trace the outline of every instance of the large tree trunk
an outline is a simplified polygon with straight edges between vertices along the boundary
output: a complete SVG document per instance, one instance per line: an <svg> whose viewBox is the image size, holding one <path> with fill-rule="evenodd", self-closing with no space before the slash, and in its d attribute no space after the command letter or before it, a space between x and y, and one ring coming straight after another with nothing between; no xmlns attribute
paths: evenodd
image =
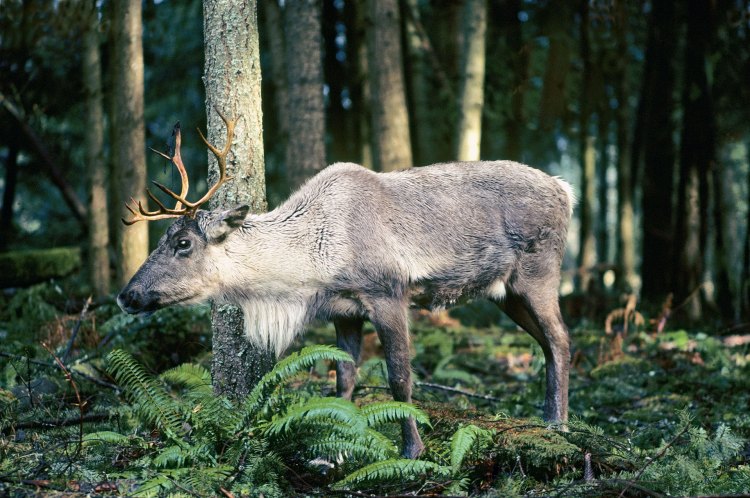
<svg viewBox="0 0 750 498"><path fill-rule="evenodd" d="M607 103L600 103L598 114L599 119L597 132L598 140L598 160L596 166L596 186L597 206L595 230L597 259L601 263L609 262L610 233L608 221L609 209L609 193L608 174L610 166L610 160L608 152L610 145L609 137L610 121L610 114Z"/></svg>
<svg viewBox="0 0 750 498"><path fill-rule="evenodd" d="M634 140L639 147L641 137L643 142L644 172L642 176L642 224L643 234L641 275L642 279L642 293L645 300L660 301L672 288L670 284L673 240L672 202L675 149L673 138L674 125L672 117L675 76L674 62L676 49L677 32L675 24L675 3L667 1L652 4L646 55L646 67L638 121L642 128L637 128ZM635 150L633 160L639 159Z"/></svg>
<svg viewBox="0 0 750 498"><path fill-rule="evenodd" d="M266 211L261 98L261 82L256 0L204 0L203 7L204 20L206 108L208 123L208 141L221 146L226 141L226 129L216 110L228 117L238 117L232 152L227 163L227 174L235 178L219 190L211 202L211 208L226 207L248 204L255 213ZM273 365L274 357L271 352L252 346L245 338L242 312L234 306L213 304L213 363L212 372L215 392L237 398L244 396ZM209 185L216 181L218 174L216 160L209 154Z"/></svg>
<svg viewBox="0 0 750 498"><path fill-rule="evenodd" d="M626 0L618 0L616 4L616 13L615 26L618 52L619 56L614 76L615 93L618 104L615 114L617 150L617 189L618 197L617 262L619 269L619 276L618 287L626 292L639 291L639 285L635 270L635 254L634 215L631 164L629 153L628 120L629 114L627 77L626 68L628 67L627 24Z"/></svg>
<svg viewBox="0 0 750 498"><path fill-rule="evenodd" d="M90 282L95 296L102 297L110 293L109 235L107 197L107 164L104 159L103 151L104 135L104 121L102 97L98 10L93 2L88 2L83 37L83 76L86 104L86 157L89 185L89 206L88 261Z"/></svg>
<svg viewBox="0 0 750 498"><path fill-rule="evenodd" d="M691 321L699 320L702 314L701 303L701 293L697 291L702 282L707 234L708 175L715 158L715 124L712 98L706 72L706 60L712 34L712 5L710 0L689 0L687 12L687 28L685 52L685 74L683 90L683 125L680 155L680 171L675 238L675 246L677 250L676 265L674 269L673 288L677 304L687 300L684 310L685 317Z"/></svg>
<svg viewBox="0 0 750 498"><path fill-rule="evenodd" d="M144 70L142 40L141 0L114 0L112 12L113 45L114 59L112 65L114 72L112 80L113 102L112 124L114 137L113 150L116 154L114 164L118 194L116 208L122 209L121 201L131 197L145 204L146 172L144 114ZM125 285L147 257L148 253L148 224L141 223L127 227L119 224L117 236L117 252L118 257L117 278L120 285Z"/></svg>
<svg viewBox="0 0 750 498"><path fill-rule="evenodd" d="M510 102L510 113L505 122L505 135L504 158L517 161L523 161L524 146L523 141L523 134L526 124L524 117L524 97L528 79L529 65L529 52L527 44L524 42L522 24L519 17L522 7L521 0L508 0L500 5L505 20L504 24L507 28L506 43L511 51L512 83Z"/></svg>
<svg viewBox="0 0 750 498"><path fill-rule="evenodd" d="M745 237L743 247L743 256L742 277L740 280L740 290L739 290L741 306L741 317L746 322L750 321L750 208L747 210L745 224ZM746 180L747 184L747 191L748 195L746 202L750 207L750 171L748 171ZM746 144L746 160L750 163L750 144Z"/></svg>
<svg viewBox="0 0 750 498"><path fill-rule="evenodd" d="M292 189L296 189L307 179L326 166L324 132L325 115L323 99L322 46L321 13L322 7L321 0L286 0L284 16L285 36L285 55L287 82L287 109L289 132L286 150L286 165L288 181Z"/></svg>
<svg viewBox="0 0 750 498"><path fill-rule="evenodd" d="M373 142L374 146L374 163L376 168L382 171L391 171L408 168L413 165L403 71L399 8L397 0L367 0L371 19L368 41L368 71L370 79Z"/></svg>
<svg viewBox="0 0 750 498"><path fill-rule="evenodd" d="M463 24L463 33L464 48L462 56L461 85L459 95L459 120L457 130L457 145L456 158L460 161L476 161L480 159L482 113L484 104L484 89L486 50L487 6L486 0L466 0Z"/></svg>

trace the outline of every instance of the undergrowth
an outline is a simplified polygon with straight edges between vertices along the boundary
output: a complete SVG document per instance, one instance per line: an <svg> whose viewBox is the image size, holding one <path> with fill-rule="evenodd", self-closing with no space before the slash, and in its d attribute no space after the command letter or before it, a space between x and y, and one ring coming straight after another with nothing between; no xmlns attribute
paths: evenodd
<svg viewBox="0 0 750 498"><path fill-rule="evenodd" d="M208 369L208 313L205 307L165 310L146 318L125 316L108 303L95 305L84 314L65 288L43 285L0 298L0 337L0 495L34 496L40 493L139 496L323 496L351 493L492 496L669 496L750 493L750 427L748 379L750 359L747 341L714 336L706 331L634 331L615 340L598 328L573 329L570 420L566 426L551 426L539 419L544 393L544 357L531 338L509 324L474 327L414 322L415 404L395 403L388 393L385 366L370 330L365 337L365 356L353 402L334 398L333 363L349 357L332 347L304 345L335 342L331 327L316 328L266 375L247 398L238 403L214 394ZM400 421L406 417L416 418L427 450L418 461L400 458Z"/></svg>

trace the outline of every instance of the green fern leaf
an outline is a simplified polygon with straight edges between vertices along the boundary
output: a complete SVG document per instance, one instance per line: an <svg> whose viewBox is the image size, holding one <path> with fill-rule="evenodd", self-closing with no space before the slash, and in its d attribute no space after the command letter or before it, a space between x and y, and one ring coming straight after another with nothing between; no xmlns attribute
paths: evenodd
<svg viewBox="0 0 750 498"><path fill-rule="evenodd" d="M259 409L269 391L297 373L308 369L320 360L337 361L353 361L351 356L337 348L325 345L307 346L300 351L293 353L276 364L270 372L264 375L249 395L245 404L245 413L249 416Z"/></svg>
<svg viewBox="0 0 750 498"><path fill-rule="evenodd" d="M117 349L112 351L107 355L108 371L123 388L132 400L139 404L140 411L147 421L155 425L165 432L167 436L176 441L180 441L183 432L181 416L176 404L162 386L158 384L153 376L146 372L144 368L128 353L122 350Z"/></svg>
<svg viewBox="0 0 750 498"><path fill-rule="evenodd" d="M183 385L191 391L204 393L208 394L212 393L211 374L207 369L200 365L189 363L185 363L166 371L159 375L161 379L173 385Z"/></svg>
<svg viewBox="0 0 750 498"><path fill-rule="evenodd" d="M455 432L451 440L451 466L454 472L458 472L467 454L476 443L491 441L492 432L474 425L468 425L460 428Z"/></svg>
<svg viewBox="0 0 750 498"><path fill-rule="evenodd" d="M361 408L361 414L365 417L368 426L375 426L390 422L400 421L412 417L421 424L430 425L429 419L427 415L412 404L394 401L388 401L386 402L378 402L369 404Z"/></svg>
<svg viewBox="0 0 750 498"><path fill-rule="evenodd" d="M296 424L314 419L322 418L335 421L357 429L362 433L366 427L366 421L357 407L350 401L340 398L312 398L299 405L292 407L282 416L271 421L266 428L266 433L270 435L277 435L288 431Z"/></svg>
<svg viewBox="0 0 750 498"><path fill-rule="evenodd" d="M124 446L133 444L134 438L111 431L99 431L84 435L83 439L84 445L91 445L103 443L114 445L120 445ZM139 437L134 440L140 441Z"/></svg>
<svg viewBox="0 0 750 498"><path fill-rule="evenodd" d="M390 459L385 461L375 462L353 472L333 485L333 489L341 489L352 486L357 486L364 483L374 483L389 481L411 481L421 479L428 474L446 477L451 477L451 469L433 462L407 459Z"/></svg>

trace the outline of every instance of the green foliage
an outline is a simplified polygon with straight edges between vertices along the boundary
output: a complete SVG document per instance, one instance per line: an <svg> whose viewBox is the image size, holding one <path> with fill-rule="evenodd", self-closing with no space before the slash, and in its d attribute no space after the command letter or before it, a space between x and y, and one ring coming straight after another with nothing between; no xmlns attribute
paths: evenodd
<svg viewBox="0 0 750 498"><path fill-rule="evenodd" d="M360 486L365 483L371 486L378 483L393 481L412 481L423 480L427 476L450 477L452 469L432 462L420 460L400 459L390 459L370 464L348 475L333 486L336 489L343 489L352 486Z"/></svg>
<svg viewBox="0 0 750 498"><path fill-rule="evenodd" d="M473 448L478 452L483 451L492 441L493 433L489 430L478 427L474 425L468 425L460 428L455 432L451 439L451 466L454 472L458 471L469 453Z"/></svg>

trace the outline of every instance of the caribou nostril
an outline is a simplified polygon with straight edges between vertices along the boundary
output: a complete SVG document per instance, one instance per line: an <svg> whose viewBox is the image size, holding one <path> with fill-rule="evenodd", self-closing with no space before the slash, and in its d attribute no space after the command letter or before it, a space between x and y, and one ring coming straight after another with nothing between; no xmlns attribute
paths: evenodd
<svg viewBox="0 0 750 498"><path fill-rule="evenodd" d="M120 307L123 311L131 313L138 310L141 306L140 304L139 293L134 289L128 289L130 290L125 290L120 293L117 298L117 302Z"/></svg>

